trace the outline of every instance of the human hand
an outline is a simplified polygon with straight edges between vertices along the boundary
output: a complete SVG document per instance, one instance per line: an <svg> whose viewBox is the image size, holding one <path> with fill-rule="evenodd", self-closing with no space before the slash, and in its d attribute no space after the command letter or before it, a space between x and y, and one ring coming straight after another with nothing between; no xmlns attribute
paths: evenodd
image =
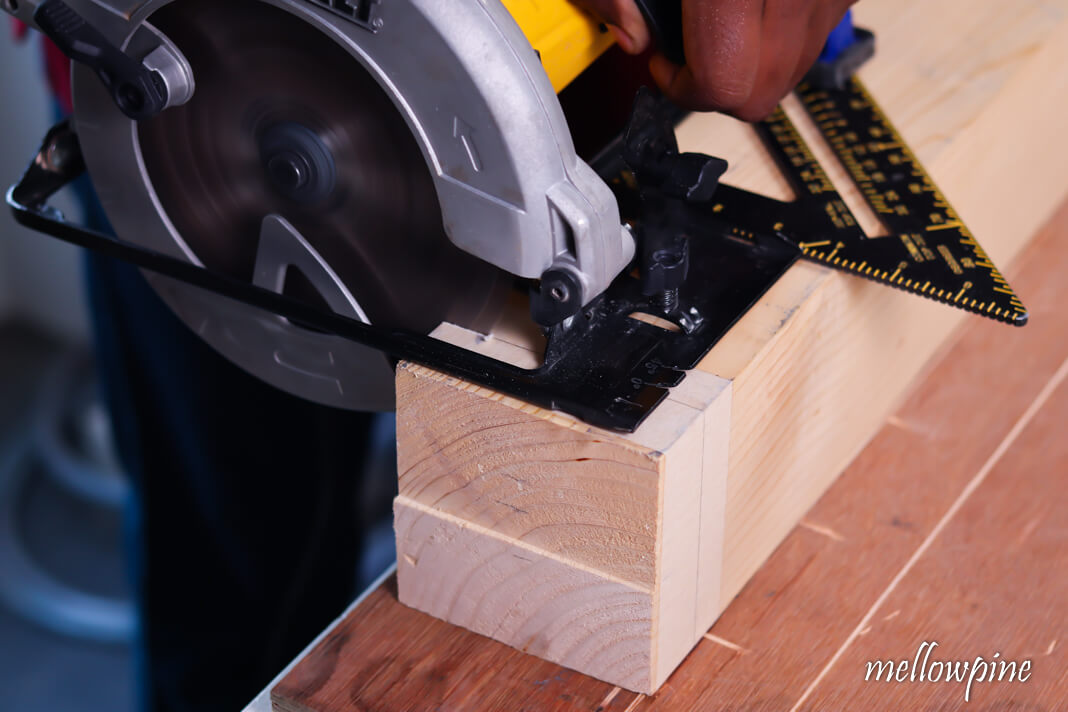
<svg viewBox="0 0 1068 712"><path fill-rule="evenodd" d="M720 111L750 121L764 118L788 92L794 88L816 61L829 34L856 0L681 0L686 65L679 67L658 52L651 58L650 71L662 92L680 106L691 109ZM644 19L634 0L577 0L609 25L623 50L634 55L646 51L652 40Z"/></svg>

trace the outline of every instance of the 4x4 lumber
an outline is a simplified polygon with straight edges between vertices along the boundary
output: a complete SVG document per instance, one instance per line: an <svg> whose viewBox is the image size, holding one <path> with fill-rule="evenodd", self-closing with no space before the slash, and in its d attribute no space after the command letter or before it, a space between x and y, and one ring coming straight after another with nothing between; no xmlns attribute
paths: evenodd
<svg viewBox="0 0 1068 712"><path fill-rule="evenodd" d="M398 410L401 493L396 502L400 601L548 659L638 692L653 691L874 433L962 319L976 318L926 300L811 264L798 264L739 323L635 435L620 437L411 364L398 368ZM879 52L861 77L996 263L1007 268L1068 191L1068 145L1061 132L1068 105L1068 1L866 0L857 7L858 21L878 34ZM776 194L784 188L747 128L717 116L693 116L679 130L683 148L727 156L735 167L726 181ZM529 345L511 335L483 340L452 330L442 334L477 347L529 358Z"/></svg>

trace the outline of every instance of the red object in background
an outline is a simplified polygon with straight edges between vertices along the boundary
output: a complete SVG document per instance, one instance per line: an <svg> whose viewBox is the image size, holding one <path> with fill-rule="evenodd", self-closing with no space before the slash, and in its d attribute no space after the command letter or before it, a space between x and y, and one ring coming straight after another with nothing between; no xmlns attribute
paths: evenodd
<svg viewBox="0 0 1068 712"><path fill-rule="evenodd" d="M47 38L42 38L42 45L46 74L52 92L65 114L70 114L73 109L71 83L70 60ZM12 19L14 37L20 41L25 40L29 31L28 26L16 19Z"/></svg>

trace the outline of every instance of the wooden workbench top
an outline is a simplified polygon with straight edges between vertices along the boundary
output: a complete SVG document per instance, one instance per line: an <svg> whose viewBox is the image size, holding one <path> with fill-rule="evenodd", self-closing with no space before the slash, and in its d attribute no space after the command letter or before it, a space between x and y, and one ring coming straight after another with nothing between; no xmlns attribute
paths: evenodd
<svg viewBox="0 0 1068 712"><path fill-rule="evenodd" d="M321 712L427 710L900 710L905 709L1068 710L1068 514L1068 441L1062 435L1068 410L1068 281L1068 206L1032 241L1068 189L1068 142L1061 133L1068 104L1068 1L872 0L858 5L858 20L878 30L882 52L861 76L1031 310L1031 325L1019 331L809 264L798 264L709 358L715 375L734 380L728 514L722 601L731 605L655 696L642 696L578 674L402 606L391 581L374 591L323 637L272 690L275 709ZM1026 682L977 682L965 703L966 683L864 681L869 661L913 661L922 643L938 641L927 661L1029 660ZM775 181L756 154L722 154L717 141L744 148L744 127L697 115L679 131L686 149L726 155L734 162L733 183L769 192ZM894 406L926 363L931 363L904 405ZM963 330L930 362L937 345L960 323ZM820 486L799 492L786 487L807 478L820 479ZM890 411L894 414L859 455L855 456ZM844 474L816 501L848 461Z"/></svg>
<svg viewBox="0 0 1068 712"><path fill-rule="evenodd" d="M317 645L273 691L275 709L323 712L426 710L739 710L912 709L1059 710L1068 707L1068 443L1068 309L1068 209L1066 205L1010 272L1032 314L1032 324L1021 330L970 318L958 339L889 422L750 581L705 638L654 697L635 695L551 664L398 604L392 580L374 592ZM924 641L939 643L927 662L1000 658L1032 664L1027 682L973 683L971 703L964 703L965 683L864 682L867 661L913 659Z"/></svg>

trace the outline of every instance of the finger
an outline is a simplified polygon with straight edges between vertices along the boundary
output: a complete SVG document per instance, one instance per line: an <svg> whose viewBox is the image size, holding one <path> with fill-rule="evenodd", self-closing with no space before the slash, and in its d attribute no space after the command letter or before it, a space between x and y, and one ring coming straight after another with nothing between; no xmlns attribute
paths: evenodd
<svg viewBox="0 0 1068 712"><path fill-rule="evenodd" d="M651 41L648 27L640 10L632 0L580 0L580 4L587 8L606 24L623 50L631 54L639 54L647 49Z"/></svg>
<svg viewBox="0 0 1068 712"><path fill-rule="evenodd" d="M800 56L791 79L790 89L795 88L803 79L819 58L831 30L841 22L847 9L852 4L852 0L844 0L831 7L825 5L813 12L809 20L808 39L805 47Z"/></svg>
<svg viewBox="0 0 1068 712"><path fill-rule="evenodd" d="M766 117L785 96L796 87L815 63L831 30L840 22L852 0L838 0L834 2L811 2L807 0L768 0L765 10L761 63L754 89L746 103L732 112L736 117L749 121L755 121Z"/></svg>
<svg viewBox="0 0 1068 712"><path fill-rule="evenodd" d="M753 90L746 104L736 110L735 115L751 121L762 119L772 112L785 95L794 85L793 76L806 48L812 3L808 0L767 0L763 17L760 64Z"/></svg>
<svg viewBox="0 0 1068 712"><path fill-rule="evenodd" d="M683 0L684 41L687 64L683 67L675 66L662 56L653 57L650 69L661 90L677 104L691 109L733 112L746 104L753 90L760 62L763 1L759 0Z"/></svg>

